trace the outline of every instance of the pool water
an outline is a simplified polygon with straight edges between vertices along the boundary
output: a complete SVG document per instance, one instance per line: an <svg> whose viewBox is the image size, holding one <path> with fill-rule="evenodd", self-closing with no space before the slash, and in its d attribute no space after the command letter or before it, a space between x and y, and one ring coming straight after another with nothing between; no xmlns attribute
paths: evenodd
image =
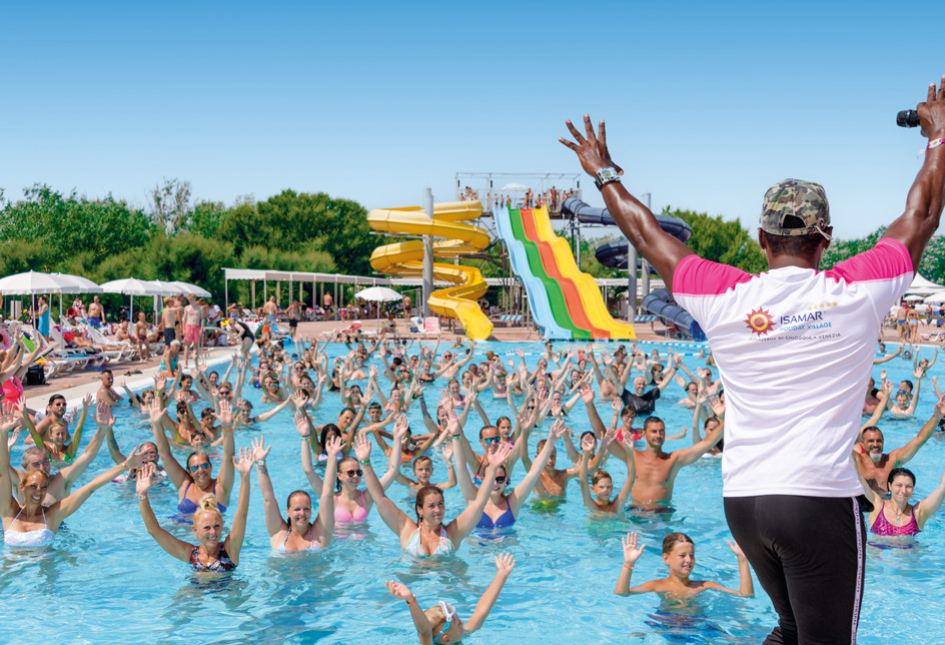
<svg viewBox="0 0 945 645"><path fill-rule="evenodd" d="M667 574L659 554L661 541L667 532L683 531L695 539L697 562L694 579L707 578L737 589L738 565L725 540L730 537L722 512L720 459L704 459L682 470L677 479L672 516L623 515L607 518L589 517L583 506L577 480L570 481L565 504L524 507L512 531L470 536L453 558L417 560L402 555L398 540L373 509L364 529L335 540L325 554L276 554L270 547L255 472L246 537L237 570L231 574L194 574L188 565L165 554L144 529L131 483L106 485L66 522L51 548L40 552L6 551L0 576L0 642L125 643L417 643L407 607L387 593L384 582L392 578L408 585L424 608L442 599L454 604L465 620L495 573L494 555L511 550L517 564L483 628L464 643L511 642L758 643L773 627L777 618L756 579L754 599L706 593L685 607L664 603L654 594L618 598L612 592L622 565L621 536L636 530L647 547L634 572L633 585ZM941 513L929 521L913 549L868 547L865 595L859 633L860 643L888 643L891 628L902 643L932 642L945 628L941 605L945 544ZM309 487L299 463L299 437L286 410L265 425L236 433L238 448L260 434L273 446L267 461L280 505L291 490ZM914 502L926 496L939 482L945 462L945 440L934 436L909 465L918 477ZM887 452L913 438L931 413L935 397L929 378L922 385L917 420L882 420ZM190 529L167 520L176 512L177 493L168 483L152 489L150 498L161 523L181 539L192 541ZM684 392L672 383L656 408L670 435L691 424L691 411L675 404ZM124 450L151 437L146 419L122 405L115 434ZM490 349L502 355L522 348L531 367L537 362L541 344L481 343L477 355ZM341 407L337 394L329 393L314 417L317 423L334 422ZM896 359L874 369L886 368L894 382L911 377L912 363ZM510 414L505 400L493 400L491 390L480 397L491 419ZM387 494L412 516L414 507L405 488L395 483ZM458 487L446 491L447 517L454 518L463 507ZM590 427L580 401L569 416L575 435ZM112 465L105 446L79 484ZM618 490L625 480L626 468L612 456L606 465ZM703 364L692 346L679 346L690 369ZM464 430L475 446L480 423L474 412ZM446 470L441 457L435 456L434 482L445 480ZM408 414L414 428L423 428L418 404ZM551 424L532 433L530 455ZM811 525L811 540L832 539ZM257 389L244 394L262 411ZM667 450L687 447L688 438L669 443ZM443 383L426 391L431 405ZM327 348L330 356L344 354L344 345ZM520 464L513 473L513 486L524 476ZM603 403L599 408L606 424L611 412ZM231 504L235 507L240 480L237 476ZM568 459L559 443L558 466ZM18 445L11 458L17 464L23 447ZM663 346L652 343L639 344L648 351Z"/></svg>

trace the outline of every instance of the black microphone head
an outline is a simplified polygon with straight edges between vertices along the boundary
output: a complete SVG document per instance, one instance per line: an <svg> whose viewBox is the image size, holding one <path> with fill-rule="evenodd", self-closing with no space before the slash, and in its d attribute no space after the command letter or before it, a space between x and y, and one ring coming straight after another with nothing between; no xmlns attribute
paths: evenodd
<svg viewBox="0 0 945 645"><path fill-rule="evenodd" d="M896 122L897 126L911 128L920 126L919 118L916 110L904 110L897 113Z"/></svg>

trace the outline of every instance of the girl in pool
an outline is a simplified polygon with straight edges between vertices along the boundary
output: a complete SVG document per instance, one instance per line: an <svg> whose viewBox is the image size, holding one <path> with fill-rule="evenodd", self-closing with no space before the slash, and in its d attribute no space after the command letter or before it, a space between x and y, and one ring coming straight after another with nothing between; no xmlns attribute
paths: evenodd
<svg viewBox="0 0 945 645"><path fill-rule="evenodd" d="M405 585L392 581L387 581L387 588L394 597L405 601L409 608L421 645L430 645L434 643L455 643L461 641L464 636L480 628L490 612L499 594L515 565L514 557L508 552L495 557L497 572L495 577L478 602L475 610L469 620L464 623L457 615L455 608L448 603L441 601L425 611L420 608L415 597Z"/></svg>
<svg viewBox="0 0 945 645"><path fill-rule="evenodd" d="M602 470L597 470L592 477L593 488L588 487L587 466L596 443L591 436L584 436L581 442L583 454L580 464L579 480L585 507L589 510L598 512L615 513L623 511L630 493L635 476L635 468L632 441L625 439L624 449L626 453L627 478L619 494L612 501L610 496L613 491L613 483L610 474ZM607 434L616 433L613 427ZM597 499L591 497L592 489Z"/></svg>
<svg viewBox="0 0 945 645"><path fill-rule="evenodd" d="M909 503L914 491L916 479L913 472L905 468L895 468L890 473L886 482L891 497L887 500L875 492L869 484L861 477L861 482L867 499L871 501L874 507L867 518L871 533L881 536L911 536L920 532L930 517L939 510L945 498L945 473L936 489L931 492L929 496L913 505Z"/></svg>
<svg viewBox="0 0 945 645"><path fill-rule="evenodd" d="M634 565L642 555L645 545L638 545L638 537L636 533L630 533L622 539L624 563L615 588L615 594L622 595L653 592L675 596L691 597L709 589L743 597L753 597L753 585L748 561L738 544L727 540L728 545L737 558L739 569L739 590L731 589L712 581L702 580L690 580L690 576L695 564L694 545L690 537L683 533L674 532L667 535L663 540L662 553L663 560L669 568L669 577L662 579L649 581L634 587L629 587Z"/></svg>
<svg viewBox="0 0 945 645"><path fill-rule="evenodd" d="M150 416L153 433L160 457L168 477L179 491L178 511L185 516L195 513L205 496L212 495L216 498L218 510L224 513L229 502L234 477L233 468L235 449L233 437L233 417L229 402L223 400L220 404L220 413L217 417L221 423L224 438L221 471L219 478L212 478L212 466L208 455L201 450L190 453L185 463L186 468L181 466L172 453L161 423L165 411L161 406L159 400L155 399L150 410Z"/></svg>
<svg viewBox="0 0 945 645"><path fill-rule="evenodd" d="M11 408L7 406L0 416L0 506L0 517L2 521L4 543L9 546L25 548L35 548L47 546L52 542L63 520L74 513L94 492L119 475L125 470L139 467L142 462L138 449L132 452L127 460L102 473L77 490L46 508L42 504L46 497L51 477L43 470L28 470L20 480L19 486L23 496L23 504L18 503L12 494L10 471L10 456L8 444L8 431L18 424Z"/></svg>
<svg viewBox="0 0 945 645"><path fill-rule="evenodd" d="M276 502L271 481L265 461L271 447L264 449L263 438L252 441L253 454L259 485L263 496L266 525L272 547L284 551L296 551L305 550L324 551L331 542L335 522L334 517L335 508L333 490L331 484L336 474L337 460L334 456L340 451L342 443L340 438L334 438L327 446L329 457L327 462L325 479L320 489L316 489L321 495L316 523L311 523L312 503L310 495L306 491L296 490L289 494L286 507L287 521L283 518Z"/></svg>
<svg viewBox="0 0 945 645"><path fill-rule="evenodd" d="M45 437L39 432L31 417L24 409L22 417L29 433L29 437L35 445L45 448L53 462L68 462L74 459L79 447L83 429L88 415L88 411L92 401L92 395L86 395L82 401L82 410L75 428L74 436L69 437L68 422L56 422L49 424L45 433Z"/></svg>
<svg viewBox="0 0 945 645"><path fill-rule="evenodd" d="M349 456L339 457L342 447L328 458L337 462L337 471L336 478L330 477L326 466L326 482L335 482L336 492L334 496L334 519L336 523L348 523L365 521L375 501L372 492L358 489L364 474L356 458ZM301 412L296 415L296 429L302 437L301 457L303 470L313 490L321 491L325 485L313 467L309 442L311 438L311 428L305 416ZM384 490L390 487L394 480L400 465L399 459L390 459L387 471L382 477L380 484ZM395 435L392 449L395 454L400 452L400 439ZM326 445L334 445L335 440L343 443L340 434L326 440Z"/></svg>
<svg viewBox="0 0 945 645"><path fill-rule="evenodd" d="M402 547L406 553L419 557L450 554L459 548L465 538L475 527L482 514L492 488L498 467L504 463L511 449L506 445L488 456L489 464L485 472L483 483L476 498L458 517L448 524L443 524L445 506L442 491L434 486L423 487L417 494L415 505L417 520L412 520L391 501L387 498L381 485L371 469L370 460L371 445L363 435L356 439L355 450L364 472L369 490L376 503L382 519L399 538ZM454 456L461 449L454 441Z"/></svg>
<svg viewBox="0 0 945 645"><path fill-rule="evenodd" d="M238 565L240 552L245 532L250 493L250 472L252 465L253 450L243 448L240 452L239 460L234 456L231 461L240 474L240 490L237 508L230 532L225 540L221 542L223 526L223 520L214 496L208 493L201 500L193 516L193 531L198 541L197 545L182 541L160 526L150 505L147 494L150 488L155 465L147 463L137 477L136 491L143 520L148 531L165 551L176 558L190 563L197 572L219 572L230 571Z"/></svg>

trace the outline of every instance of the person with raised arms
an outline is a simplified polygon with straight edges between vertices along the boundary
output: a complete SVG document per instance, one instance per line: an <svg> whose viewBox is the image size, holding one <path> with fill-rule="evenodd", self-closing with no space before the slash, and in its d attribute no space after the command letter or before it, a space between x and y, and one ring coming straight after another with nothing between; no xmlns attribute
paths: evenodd
<svg viewBox="0 0 945 645"><path fill-rule="evenodd" d="M712 347L730 405L722 464L724 509L729 527L771 599L780 620L768 639L779 642L855 642L864 581L864 526L858 499L862 492L850 456L859 431L864 389L873 364L876 338L887 313L910 286L928 241L939 227L945 192L945 77L929 85L927 99L916 107L922 134L929 139L922 166L907 197L905 211L887 229L873 248L842 261L826 272L818 270L833 233L826 193L821 185L792 178L779 182L765 192L757 241L768 259L769 271L756 275L698 257L687 245L663 231L653 213L620 184L621 169L610 157L603 120L596 133L586 113L583 133L567 121L573 140L558 140L576 153L584 170L593 176L615 224L658 272L675 299L699 323ZM811 527L823 527L829 522L831 539L811 539ZM640 481L646 476L638 461Z"/></svg>
<svg viewBox="0 0 945 645"><path fill-rule="evenodd" d="M662 546L662 559L669 569L669 574L667 578L649 581L634 587L629 587L634 566L642 555L645 545L638 543L638 534L630 533L622 539L624 563L615 588L615 595L626 595L653 592L679 597L691 597L707 590L713 590L732 595L744 597L753 597L754 593L749 562L736 542L726 541L737 559L739 570L739 589L734 589L725 587L715 582L706 580L690 580L690 576L695 565L695 552L693 540L685 533L675 532L665 536Z"/></svg>
<svg viewBox="0 0 945 645"><path fill-rule="evenodd" d="M514 557L509 553L502 553L495 557L497 572L492 582L480 598L472 615L467 622L463 622L452 605L443 601L426 610L422 610L417 603L417 599L406 585L393 581L387 581L387 588L393 597L406 601L421 645L444 644L460 642L464 636L480 628L493 607L505 583L515 566Z"/></svg>
<svg viewBox="0 0 945 645"><path fill-rule="evenodd" d="M596 470L591 479L593 489L588 486L588 463L593 452L595 443L590 436L583 438L581 444L583 455L579 465L579 480L581 487L583 501L586 508L593 512L616 513L620 512L624 509L636 476L632 454L632 443L628 438L624 440L630 445L625 448L627 471L627 477L622 488L616 497L611 500L611 496L614 487L612 477L606 470ZM612 428L608 431L608 435L616 435L616 430ZM596 497L595 500L591 495L592 489Z"/></svg>
<svg viewBox="0 0 945 645"><path fill-rule="evenodd" d="M445 504L442 491L434 486L426 486L417 493L415 505L417 520L412 520L387 497L370 464L371 443L361 434L356 440L355 451L364 471L367 484L381 517L390 529L398 536L405 553L419 557L446 555L456 551L478 522L492 490L498 467L504 463L511 449L507 445L488 455L488 463L478 495L455 520L444 525ZM461 449L454 444L454 456Z"/></svg>
<svg viewBox="0 0 945 645"><path fill-rule="evenodd" d="M231 463L240 474L240 491L231 529L225 540L221 541L223 526L223 519L213 493L202 497L193 514L193 532L199 543L194 545L177 538L160 525L150 505L148 494L155 468L154 464L146 464L139 473L136 485L136 491L142 517L148 532L167 553L178 559L190 563L196 572L223 572L232 570L238 565L240 552L244 538L250 497L250 472L253 466L252 451L245 448L240 450L240 457L232 456Z"/></svg>
<svg viewBox="0 0 945 645"><path fill-rule="evenodd" d="M298 551L303 550L324 551L331 542L335 522L334 517L335 508L332 482L335 477L338 462L334 455L341 450L341 438L335 438L328 443L327 448L330 458L327 462L325 478L320 489L315 489L320 495L318 515L315 523L311 522L312 508L311 496L306 491L296 490L288 494L285 520L278 507L265 460L272 446L266 448L261 437L252 441L252 457L256 466L258 482L263 496L266 526L271 546L282 551Z"/></svg>
<svg viewBox="0 0 945 645"><path fill-rule="evenodd" d="M887 485L889 497L876 492L870 483L861 477L861 483L868 500L872 502L873 508L868 517L869 531L875 535L887 537L913 536L922 530L928 519L940 509L945 497L945 473L936 489L925 498L913 505L909 503L914 492L916 477L911 470L904 468L894 468L889 474Z"/></svg>

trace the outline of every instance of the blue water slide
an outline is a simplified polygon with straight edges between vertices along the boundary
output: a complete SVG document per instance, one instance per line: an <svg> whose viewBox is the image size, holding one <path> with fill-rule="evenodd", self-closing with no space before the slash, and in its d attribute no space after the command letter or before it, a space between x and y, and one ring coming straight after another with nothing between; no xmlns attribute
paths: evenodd
<svg viewBox="0 0 945 645"><path fill-rule="evenodd" d="M688 334L696 341L706 341L706 335L699 325L687 311L677 305L673 300L668 290L664 289L657 289L644 297L640 307L645 311L660 317L665 323L673 325L682 332Z"/></svg>
<svg viewBox="0 0 945 645"><path fill-rule="evenodd" d="M556 322L552 313L548 297L543 284L531 271L523 244L513 236L512 226L508 209L504 207L494 208L494 217L499 234L508 249L513 271L520 278L524 285L528 296L528 302L534 321L541 329L542 336L548 340L568 340L572 338L571 332L559 326Z"/></svg>

